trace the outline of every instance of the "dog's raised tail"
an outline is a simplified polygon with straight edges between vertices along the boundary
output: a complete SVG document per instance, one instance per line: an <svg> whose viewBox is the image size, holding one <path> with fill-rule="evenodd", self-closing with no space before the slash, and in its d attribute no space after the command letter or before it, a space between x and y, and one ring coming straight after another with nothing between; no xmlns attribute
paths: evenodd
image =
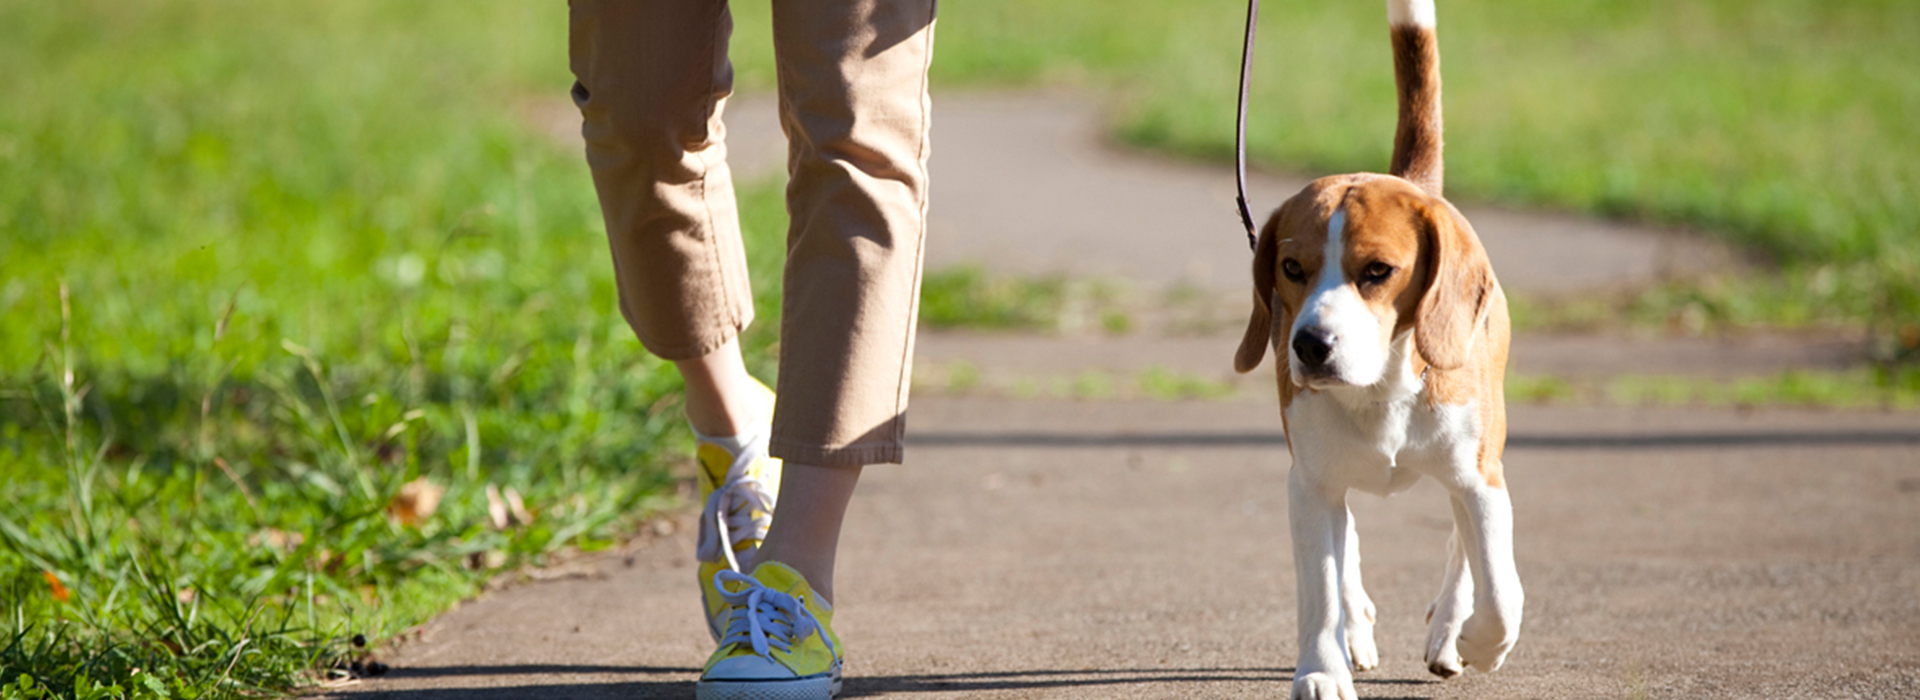
<svg viewBox="0 0 1920 700"><path fill-rule="evenodd" d="M1399 109L1390 173L1412 182L1436 197L1443 194L1443 128L1440 72L1434 0L1387 0Z"/></svg>

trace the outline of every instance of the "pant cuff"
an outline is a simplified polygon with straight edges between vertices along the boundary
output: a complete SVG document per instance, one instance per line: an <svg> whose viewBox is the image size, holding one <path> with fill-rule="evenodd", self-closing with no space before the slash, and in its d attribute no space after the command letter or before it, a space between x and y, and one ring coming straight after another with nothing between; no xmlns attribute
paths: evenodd
<svg viewBox="0 0 1920 700"><path fill-rule="evenodd" d="M717 334L704 338L695 339L690 342L668 344L654 341L641 334L638 326L630 323L642 345L647 351L664 360L675 362L697 359L710 353L729 342L737 339L752 322L754 315L750 305L746 310L737 326L730 325L719 328Z"/></svg>

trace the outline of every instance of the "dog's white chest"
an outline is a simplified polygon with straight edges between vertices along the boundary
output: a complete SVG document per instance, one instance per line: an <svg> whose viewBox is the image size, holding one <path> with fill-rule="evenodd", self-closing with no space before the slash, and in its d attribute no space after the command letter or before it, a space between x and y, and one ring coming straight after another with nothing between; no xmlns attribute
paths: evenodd
<svg viewBox="0 0 1920 700"><path fill-rule="evenodd" d="M1325 483L1383 495L1406 489L1424 475L1450 482L1463 449L1470 455L1478 446L1480 431L1472 406L1430 405L1423 396L1424 388L1385 397L1336 394L1328 391L1306 392L1296 396L1287 410L1287 421L1296 469L1312 469Z"/></svg>

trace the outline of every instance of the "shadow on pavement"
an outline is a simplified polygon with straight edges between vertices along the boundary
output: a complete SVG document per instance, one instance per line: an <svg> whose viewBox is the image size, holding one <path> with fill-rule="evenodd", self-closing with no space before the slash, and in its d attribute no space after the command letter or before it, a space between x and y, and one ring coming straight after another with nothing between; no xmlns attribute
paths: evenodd
<svg viewBox="0 0 1920 700"><path fill-rule="evenodd" d="M392 667L382 678L432 678L441 677L554 674L591 674L595 673L618 674L697 674L702 670L698 667L666 667L630 666L528 664L519 665L423 667Z"/></svg>
<svg viewBox="0 0 1920 700"><path fill-rule="evenodd" d="M1293 668L1082 669L849 677L839 697L848 698L904 693L952 693L1151 684L1237 683L1242 682L1290 684ZM640 680L604 683L519 685L508 687L362 691L360 697L442 700L454 698L477 698L481 700L513 700L560 697L579 698L683 698L693 696L697 668L535 665L396 668L386 677L394 679L457 676L507 676L537 674L572 674L611 673L679 676L673 680ZM1428 686L1436 681L1361 678L1355 680L1362 686Z"/></svg>
<svg viewBox="0 0 1920 700"><path fill-rule="evenodd" d="M900 676L854 677L847 680L841 698L900 693L933 692L973 692L1146 684L1169 684L1239 682L1270 683L1283 686L1292 682L1293 668L1277 668L1148 669L1110 670L1045 670ZM1358 678L1355 683L1362 685L1429 685L1431 681L1418 680Z"/></svg>
<svg viewBox="0 0 1920 700"><path fill-rule="evenodd" d="M1619 450L1709 448L1879 446L1920 445L1920 430L1858 430L1806 432L1715 432L1681 433L1510 435L1506 443L1508 448L1555 450ZM1285 447L1285 436L1278 432L1127 432L1123 433L998 431L992 432L923 431L909 434L908 444L916 447L1023 448L1169 447L1206 448Z"/></svg>

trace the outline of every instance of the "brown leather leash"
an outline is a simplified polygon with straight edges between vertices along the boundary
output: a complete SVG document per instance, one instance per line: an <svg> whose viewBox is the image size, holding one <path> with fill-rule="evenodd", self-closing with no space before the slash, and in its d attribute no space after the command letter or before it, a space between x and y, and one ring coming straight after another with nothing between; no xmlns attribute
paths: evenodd
<svg viewBox="0 0 1920 700"><path fill-rule="evenodd" d="M1239 215L1245 228L1250 249L1257 247L1254 221L1247 198L1246 149L1246 120L1252 55L1259 4L1258 0L1249 0L1241 66L1236 135L1237 202Z"/></svg>

